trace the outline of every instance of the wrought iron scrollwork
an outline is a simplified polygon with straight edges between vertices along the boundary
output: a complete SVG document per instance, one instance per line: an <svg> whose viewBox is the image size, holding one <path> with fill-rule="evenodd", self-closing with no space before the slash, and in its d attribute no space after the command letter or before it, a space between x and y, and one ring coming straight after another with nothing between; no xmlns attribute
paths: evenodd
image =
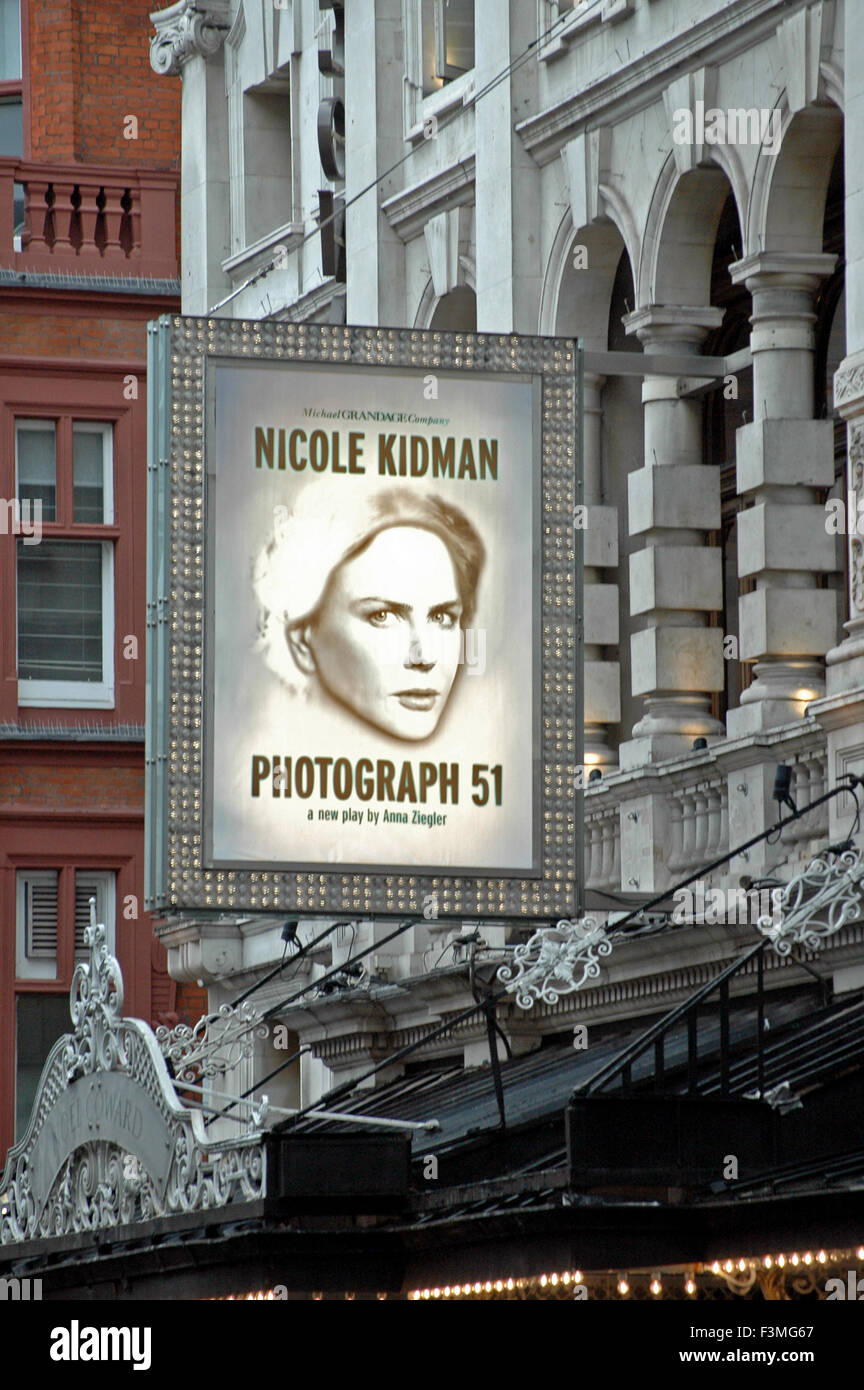
<svg viewBox="0 0 864 1390"><path fill-rule="evenodd" d="M844 851L832 857L817 857L808 864L805 870L787 884L771 914L760 917L757 924L759 930L768 938L778 955L788 956L796 944L817 953L826 940L848 923L862 916L864 896L864 863L858 849Z"/></svg>
<svg viewBox="0 0 864 1390"><path fill-rule="evenodd" d="M578 991L586 982L597 978L601 972L600 959L612 953L617 934L598 924L595 918L588 917L573 921L562 920L554 927L541 928L532 935L528 942L516 946L512 963L499 968L497 976L515 996L518 1006L528 1010L537 1001L550 1005L556 1004L560 996Z"/></svg>
<svg viewBox="0 0 864 1390"><path fill-rule="evenodd" d="M171 1029L164 1026L156 1027L155 1034L163 1054L172 1063L176 1080L190 1082L222 1075L253 1055L255 1038L267 1038L269 1028L262 1020L260 1011L246 1000L236 1008L224 1003L216 1013L203 1016L193 1027L182 1022Z"/></svg>
<svg viewBox="0 0 864 1390"><path fill-rule="evenodd" d="M73 1032L57 1041L47 1059L28 1126L21 1140L11 1149L0 1185L0 1243L5 1244L150 1220L159 1216L248 1202L264 1196L266 1176L263 1143L259 1132L229 1142L210 1139L201 1112L181 1104L153 1032L141 1021L122 1017L123 983L118 963L107 949L104 926L96 925L91 905L91 923L84 931L90 959L76 966L69 998ZM227 1018L218 1042L212 1029L189 1030L192 1044L179 1054L188 1068L191 1056L202 1070L228 1055L222 1048L227 1035L229 1048L240 1045L241 1016L236 1010ZM81 1137L68 1139L69 1152L56 1154L58 1133L55 1112L64 1105L64 1117ZM253 1107L253 1124L262 1125L268 1108L265 1096ZM141 1114L141 1130L128 1123L136 1104ZM102 1123L108 1112L124 1143ZM121 1117L110 1099L118 1096L125 1102ZM145 1114L152 1132L141 1142ZM248 1029L251 1013L241 1023Z"/></svg>

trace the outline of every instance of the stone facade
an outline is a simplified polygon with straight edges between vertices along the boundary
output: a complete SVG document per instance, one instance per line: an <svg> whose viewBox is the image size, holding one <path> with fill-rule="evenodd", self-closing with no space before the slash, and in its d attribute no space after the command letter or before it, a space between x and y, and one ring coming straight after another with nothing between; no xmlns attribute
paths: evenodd
<svg viewBox="0 0 864 1390"><path fill-rule="evenodd" d="M774 765L789 762L799 807L864 763L864 541L827 525L826 499L864 498L864 76L845 56L864 51L864 8L845 0L481 0L455 5L457 18L473 23L473 68L442 67L434 46L437 0L376 0L344 8L320 0L292 0L256 7L239 0L184 0L155 16L154 68L183 78L183 311L190 314L579 336L587 351L585 442L586 767L599 770L586 795L586 883L613 910L670 885L774 821ZM374 960L375 987L294 1008L286 1022L318 1060L303 1063L303 1099L347 1077L472 1000L458 946L430 969L465 924L426 923ZM502 1007L498 1018L516 1051L582 1021L647 1016L683 997L737 950L746 928L703 927L658 934L609 964L599 986L528 1015ZM262 922L165 923L160 930L176 979L206 979L216 1004L281 956L277 924ZM711 882L790 878L810 855L849 832L849 799L838 799L728 863ZM346 283L324 273L316 218L321 188L345 197ZM825 954L822 967L839 991L864 981L859 927L850 927ZM322 110L332 119L335 100L345 104L344 180L327 178L318 141ZM483 1060L484 1029L474 1021L421 1053ZM312 975L387 929L368 921L306 960ZM487 961L509 941L506 925L479 923ZM653 374L637 354L681 358L680 375ZM795 986L806 976L788 961L769 983ZM727 372L700 374L700 356L725 359ZM259 993L268 1005L285 993L279 981ZM453 37L454 59L465 54L463 31Z"/></svg>

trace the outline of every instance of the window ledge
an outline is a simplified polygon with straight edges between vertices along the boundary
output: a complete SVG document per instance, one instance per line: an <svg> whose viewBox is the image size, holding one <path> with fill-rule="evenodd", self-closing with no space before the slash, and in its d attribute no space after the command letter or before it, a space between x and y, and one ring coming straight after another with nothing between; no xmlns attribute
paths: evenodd
<svg viewBox="0 0 864 1390"><path fill-rule="evenodd" d="M587 3L578 4L568 17L560 23L554 36L538 50L538 59L543 62L549 62L564 55L574 40L581 35L582 31L606 18L605 9L607 0L587 0Z"/></svg>
<svg viewBox="0 0 864 1390"><path fill-rule="evenodd" d="M232 277L239 272L256 268L253 264L256 260L264 260L268 252L274 252L278 246L283 245L290 251L301 241L305 231L304 223L291 221L222 261L222 271Z"/></svg>
<svg viewBox="0 0 864 1390"><path fill-rule="evenodd" d="M18 684L18 703L20 707L113 709L115 705L114 690L113 686L102 683L20 680Z"/></svg>
<svg viewBox="0 0 864 1390"><path fill-rule="evenodd" d="M466 107L473 104L475 93L475 68L453 81L446 83L440 90L422 98L420 109L421 113L421 120L411 127L406 134L406 141L415 142L425 138L425 124L432 118L438 118L460 107Z"/></svg>

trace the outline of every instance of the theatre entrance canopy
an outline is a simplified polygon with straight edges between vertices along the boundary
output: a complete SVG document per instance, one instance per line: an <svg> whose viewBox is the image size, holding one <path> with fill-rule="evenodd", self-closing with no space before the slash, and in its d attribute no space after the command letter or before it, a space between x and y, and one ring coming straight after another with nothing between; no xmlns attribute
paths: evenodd
<svg viewBox="0 0 864 1390"><path fill-rule="evenodd" d="M570 340L176 317L151 325L147 774L147 906L158 913L259 911L531 919L573 916L581 899L581 353Z"/></svg>

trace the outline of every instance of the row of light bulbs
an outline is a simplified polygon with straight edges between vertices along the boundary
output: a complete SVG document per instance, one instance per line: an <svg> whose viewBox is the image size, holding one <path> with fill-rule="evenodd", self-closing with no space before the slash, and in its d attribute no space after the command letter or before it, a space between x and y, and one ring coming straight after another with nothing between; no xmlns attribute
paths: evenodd
<svg viewBox="0 0 864 1390"><path fill-rule="evenodd" d="M408 1295L410 1300L450 1298L485 1293L512 1291L526 1288L536 1283L543 1287L550 1287L576 1285L583 1283L583 1276L580 1270L541 1275L537 1278L523 1278L469 1283L430 1289L414 1290Z"/></svg>
<svg viewBox="0 0 864 1390"><path fill-rule="evenodd" d="M709 1265L698 1264L683 1271L683 1289L688 1298L696 1294L698 1276L745 1273L749 1270L821 1267L856 1258L864 1263L864 1244L855 1249L828 1252L824 1250L771 1254L756 1258L752 1257L715 1261ZM407 1297L412 1301L448 1299L520 1290L536 1285L542 1288L570 1287L584 1284L585 1278L581 1270L568 1270L563 1272L545 1273L537 1277L467 1283L412 1290ZM619 1296L626 1298L631 1291L630 1272L617 1275L616 1286ZM648 1286L652 1295L659 1297L663 1291L663 1273L654 1271ZM648 1271L635 1271L644 1274Z"/></svg>
<svg viewBox="0 0 864 1390"><path fill-rule="evenodd" d="M683 1288L688 1298L696 1294L698 1277L743 1274L750 1270L819 1267L848 1263L854 1258L864 1263L864 1244L855 1249L804 1251L734 1259L716 1260L709 1265L698 1264L683 1270ZM545 1289L576 1287L585 1284L585 1276L581 1270L567 1270L559 1272L544 1273L539 1276L480 1281L413 1290L407 1296L412 1301L450 1299L496 1293L512 1292L535 1286ZM280 1285L278 1290L270 1289L223 1296L219 1301L273 1301L286 1296ZM620 1297L627 1298L631 1290L630 1272L617 1275L616 1288ZM650 1293L657 1298L662 1294L664 1273L653 1271L649 1285ZM321 1300L324 1294L315 1291L312 1299ZM377 1293L378 1300L387 1300L387 1293ZM344 1293L344 1299L354 1299L355 1293ZM671 1278L681 1277L680 1271ZM633 1273L645 1274L644 1270Z"/></svg>

